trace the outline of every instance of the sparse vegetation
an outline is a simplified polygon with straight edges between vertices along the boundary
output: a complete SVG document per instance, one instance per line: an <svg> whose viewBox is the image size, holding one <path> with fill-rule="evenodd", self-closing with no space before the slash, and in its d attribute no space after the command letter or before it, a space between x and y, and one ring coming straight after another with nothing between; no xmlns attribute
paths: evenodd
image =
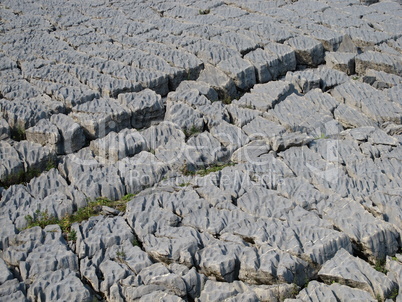
<svg viewBox="0 0 402 302"><path fill-rule="evenodd" d="M131 242L133 246L139 246L140 245L137 239L135 237L134 240L133 238Z"/></svg>
<svg viewBox="0 0 402 302"><path fill-rule="evenodd" d="M221 164L216 164L206 168L195 171L190 171L187 167L187 165L184 166L181 170L182 174L186 176L192 176L194 175L205 176L211 173L220 171L226 167L232 166L235 165L234 163L230 162L229 163Z"/></svg>
<svg viewBox="0 0 402 302"><path fill-rule="evenodd" d="M122 262L123 261L125 260L126 256L126 255L123 248L120 249L116 252L116 256L118 260Z"/></svg>
<svg viewBox="0 0 402 302"><path fill-rule="evenodd" d="M353 76L352 79L354 80L358 80L359 78L359 76Z"/></svg>
<svg viewBox="0 0 402 302"><path fill-rule="evenodd" d="M286 298L296 298L296 297L299 293L300 289L297 284L293 283L293 286L289 294L289 297Z"/></svg>
<svg viewBox="0 0 402 302"><path fill-rule="evenodd" d="M32 169L32 167L25 170L21 170L18 172L13 174L6 177L2 180L0 180L0 187L8 188L10 186L16 184L22 184L27 183L33 179L34 178L39 176L43 171L37 168L33 167ZM53 168L56 168L57 162L54 158L50 157L47 163L44 171L48 171Z"/></svg>
<svg viewBox="0 0 402 302"><path fill-rule="evenodd" d="M394 301L395 301L399 293L399 291L397 287L394 287L394 288L391 293L389 297L388 298Z"/></svg>
<svg viewBox="0 0 402 302"><path fill-rule="evenodd" d="M385 259L377 259L377 260L374 266L374 269L382 273L386 274L388 272L385 267L386 262Z"/></svg>
<svg viewBox="0 0 402 302"><path fill-rule="evenodd" d="M98 215L101 211L102 206L107 206L118 210L123 212L125 211L127 202L131 200L135 195L133 194L128 194L117 201L111 201L106 198L98 198L94 201L88 202L87 206L79 209L74 213L70 215L67 215L61 219L49 215L47 211L43 211L37 210L34 215L35 216L28 215L25 217L28 223L27 228L38 226L42 228L46 227L47 225L58 224L68 240L72 240L75 241L77 235L75 231L71 229L72 224L77 222L78 223L89 219L90 217Z"/></svg>
<svg viewBox="0 0 402 302"><path fill-rule="evenodd" d="M199 128L194 125L189 129L185 128L182 129L182 130L185 135L186 139L190 138L190 137L200 133L202 132L202 129Z"/></svg>
<svg viewBox="0 0 402 302"><path fill-rule="evenodd" d="M21 141L26 139L26 135L25 128L19 125L17 125L17 126L11 129L11 138L16 141Z"/></svg>
<svg viewBox="0 0 402 302"><path fill-rule="evenodd" d="M228 105L232 103L232 99L228 96L226 96L222 99L222 103Z"/></svg>
<svg viewBox="0 0 402 302"><path fill-rule="evenodd" d="M76 241L77 239L77 234L75 230L70 230L70 231L67 236L67 240L70 241Z"/></svg>
<svg viewBox="0 0 402 302"><path fill-rule="evenodd" d="M186 187L190 185L190 182L186 182L188 183L182 183L178 185L181 187Z"/></svg>
<svg viewBox="0 0 402 302"><path fill-rule="evenodd" d="M49 215L47 211L40 212L42 211L38 210L34 214L33 218L31 215L28 215L24 218L27 220L28 226L27 228L36 227L34 226L39 226L42 228L46 227L46 226L54 224L58 224L58 219Z"/></svg>
<svg viewBox="0 0 402 302"><path fill-rule="evenodd" d="M321 139L328 139L329 138L325 133L321 133L319 137L315 137L314 139L316 140Z"/></svg>
<svg viewBox="0 0 402 302"><path fill-rule="evenodd" d="M210 9L200 9L199 12L200 15L206 15L210 13Z"/></svg>

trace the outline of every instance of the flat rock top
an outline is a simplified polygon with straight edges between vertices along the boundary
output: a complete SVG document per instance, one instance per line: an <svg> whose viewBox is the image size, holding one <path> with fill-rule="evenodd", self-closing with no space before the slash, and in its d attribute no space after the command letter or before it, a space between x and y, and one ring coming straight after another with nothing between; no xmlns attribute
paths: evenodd
<svg viewBox="0 0 402 302"><path fill-rule="evenodd" d="M402 173L402 8L399 0L356 0L184 1L118 1L1 0L0 78L0 300L19 301L157 301L333 301L401 299Z"/></svg>

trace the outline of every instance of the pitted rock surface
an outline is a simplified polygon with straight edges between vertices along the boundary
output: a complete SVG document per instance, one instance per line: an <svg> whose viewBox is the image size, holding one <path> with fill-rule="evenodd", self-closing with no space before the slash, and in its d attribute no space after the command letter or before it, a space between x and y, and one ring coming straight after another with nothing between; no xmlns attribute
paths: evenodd
<svg viewBox="0 0 402 302"><path fill-rule="evenodd" d="M285 301L402 301L402 59L402 4L400 0L347 0L159 1L1 0L0 77L0 301Z"/></svg>

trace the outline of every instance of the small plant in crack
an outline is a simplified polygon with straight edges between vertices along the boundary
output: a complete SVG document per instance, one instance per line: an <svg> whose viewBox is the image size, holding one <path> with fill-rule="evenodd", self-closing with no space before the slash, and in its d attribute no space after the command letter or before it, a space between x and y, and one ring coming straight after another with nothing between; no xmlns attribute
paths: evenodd
<svg viewBox="0 0 402 302"><path fill-rule="evenodd" d="M26 135L25 128L19 125L17 125L17 126L11 129L11 138L16 141L21 141L26 139Z"/></svg>
<svg viewBox="0 0 402 302"><path fill-rule="evenodd" d="M120 249L116 252L116 256L119 261L124 261L126 257L126 253L125 253L123 248Z"/></svg>
<svg viewBox="0 0 402 302"><path fill-rule="evenodd" d="M75 230L71 230L68 234L67 237L68 241L74 241L74 243L77 239L77 234Z"/></svg>
<svg viewBox="0 0 402 302"><path fill-rule="evenodd" d="M384 274L387 274L388 271L387 270L385 267L386 262L385 259L377 259L374 266L374 269Z"/></svg>
<svg viewBox="0 0 402 302"><path fill-rule="evenodd" d="M192 125L191 128L187 129L189 128L183 128L182 130L185 135L186 139L190 138L190 137L200 133L202 132L202 129L198 127L197 127L194 125Z"/></svg>
<svg viewBox="0 0 402 302"><path fill-rule="evenodd" d="M135 246L140 246L139 241L135 238L131 240L132 245Z"/></svg>
<svg viewBox="0 0 402 302"><path fill-rule="evenodd" d="M210 13L210 9L200 9L199 12L200 15L206 15Z"/></svg>
<svg viewBox="0 0 402 302"><path fill-rule="evenodd" d="M324 139L328 139L329 138L325 133L321 133L320 136L314 138L315 140Z"/></svg>

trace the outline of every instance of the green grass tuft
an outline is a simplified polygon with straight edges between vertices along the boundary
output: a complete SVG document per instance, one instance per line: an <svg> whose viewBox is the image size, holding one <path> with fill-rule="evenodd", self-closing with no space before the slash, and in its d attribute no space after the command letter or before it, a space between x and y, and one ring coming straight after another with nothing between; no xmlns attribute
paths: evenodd
<svg viewBox="0 0 402 302"><path fill-rule="evenodd" d="M225 168L230 166L234 166L235 164L236 163L228 162L230 163L220 164L216 164L206 168L195 171L189 171L186 164L181 170L182 174L186 176L195 176L193 175L205 176L211 173L220 171Z"/></svg>
<svg viewBox="0 0 402 302"><path fill-rule="evenodd" d="M32 227L39 226L43 228L49 225L58 224L62 230L68 240L73 240L74 242L77 238L77 235L75 231L71 229L72 224L81 222L87 220L91 217L99 215L103 206L107 206L118 210L122 212L126 211L126 206L127 202L131 200L135 195L133 194L128 194L117 201L110 201L109 199L100 197L93 201L88 202L87 206L79 209L74 213L70 215L67 215L61 219L51 216L45 211L42 212L38 210L35 213L34 217L28 214L25 218L28 224L27 229Z"/></svg>
<svg viewBox="0 0 402 302"><path fill-rule="evenodd" d="M202 129L199 128L194 125L189 129L185 128L182 129L182 130L185 135L186 139L190 138L190 137L200 133L202 132Z"/></svg>
<svg viewBox="0 0 402 302"><path fill-rule="evenodd" d="M386 273L388 272L385 267L386 261L385 259L377 259L375 265L374 264L374 269L384 274L388 274Z"/></svg>

